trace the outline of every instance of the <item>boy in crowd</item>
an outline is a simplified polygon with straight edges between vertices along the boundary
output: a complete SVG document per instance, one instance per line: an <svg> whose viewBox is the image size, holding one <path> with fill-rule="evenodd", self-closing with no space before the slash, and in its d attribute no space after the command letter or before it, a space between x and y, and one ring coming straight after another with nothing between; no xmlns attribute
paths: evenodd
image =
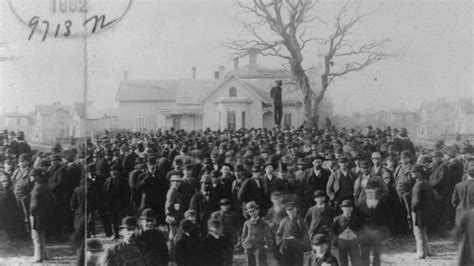
<svg viewBox="0 0 474 266"><path fill-rule="evenodd" d="M193 235L192 233L195 227L194 223L189 219L183 219L180 223L180 233L177 237L175 244L175 252L176 264L179 266L189 266L196 265L196 263L199 259L199 255L200 251L198 247L200 246L200 241L199 236Z"/></svg>
<svg viewBox="0 0 474 266"><path fill-rule="evenodd" d="M259 215L259 206L253 201L251 201L246 204L246 210L250 217L244 224L241 238L242 240L242 245L245 250L245 254L247 255L247 266L253 266L257 265L257 259L259 266L267 266L267 248L273 244L272 241L273 237L269 226Z"/></svg>
<svg viewBox="0 0 474 266"><path fill-rule="evenodd" d="M314 237L317 234L324 234L329 238L329 233L335 214L334 208L330 207L327 201L328 197L323 190L318 190L314 192L313 198L316 204L309 209L308 210L305 216L305 222L309 230L309 234L310 238Z"/></svg>
<svg viewBox="0 0 474 266"><path fill-rule="evenodd" d="M350 200L343 200L340 206L342 210L342 214L334 218L333 224L331 230L331 232L334 238L333 242L334 241L338 248L339 254L339 259L341 266L348 266L349 257L351 261L351 265L355 266L357 265L361 265L361 260L359 246L359 238L360 232L362 228L362 222L360 217L353 213L354 207L354 203Z"/></svg>
<svg viewBox="0 0 474 266"><path fill-rule="evenodd" d="M330 245L329 242L329 238L324 234L316 234L313 238L311 242L312 252L308 260L307 266L321 266L325 265L330 266L338 266L339 264L336 258L331 254L329 249Z"/></svg>

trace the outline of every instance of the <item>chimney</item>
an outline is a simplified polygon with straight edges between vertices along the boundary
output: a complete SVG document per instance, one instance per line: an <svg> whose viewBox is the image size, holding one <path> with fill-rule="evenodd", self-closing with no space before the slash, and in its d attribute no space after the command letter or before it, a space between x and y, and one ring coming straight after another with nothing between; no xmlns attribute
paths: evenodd
<svg viewBox="0 0 474 266"><path fill-rule="evenodd" d="M234 70L236 70L238 68L239 64L239 57L236 57L233 59L234 63Z"/></svg>
<svg viewBox="0 0 474 266"><path fill-rule="evenodd" d="M249 52L249 68L251 72L256 71L257 67L257 51L253 49L250 49Z"/></svg>
<svg viewBox="0 0 474 266"><path fill-rule="evenodd" d="M196 73L197 69L194 65L192 68L192 78L195 79L196 79Z"/></svg>
<svg viewBox="0 0 474 266"><path fill-rule="evenodd" d="M214 73L214 77L215 79L219 79L219 71L215 71Z"/></svg>
<svg viewBox="0 0 474 266"><path fill-rule="evenodd" d="M128 80L128 76L129 72L128 71L124 71L123 75L124 73L124 80Z"/></svg>
<svg viewBox="0 0 474 266"><path fill-rule="evenodd" d="M225 75L225 67L223 66L219 66L218 71L219 69L219 78L223 79Z"/></svg>

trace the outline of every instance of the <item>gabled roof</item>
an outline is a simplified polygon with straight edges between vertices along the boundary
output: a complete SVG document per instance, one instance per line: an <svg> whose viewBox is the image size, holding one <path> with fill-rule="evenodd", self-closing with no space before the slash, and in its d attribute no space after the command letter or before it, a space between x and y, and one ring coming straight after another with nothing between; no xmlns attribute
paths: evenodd
<svg viewBox="0 0 474 266"><path fill-rule="evenodd" d="M41 115L48 115L60 110L64 111L68 113L71 111L71 107L70 106L62 105L37 105L35 108L35 113L39 113Z"/></svg>
<svg viewBox="0 0 474 266"><path fill-rule="evenodd" d="M459 105L462 112L469 114L474 114L474 105L472 97L471 99L460 99L459 101Z"/></svg>
<svg viewBox="0 0 474 266"><path fill-rule="evenodd" d="M116 100L119 101L176 101L177 89L180 80L123 80L120 84L119 88L116 95Z"/></svg>

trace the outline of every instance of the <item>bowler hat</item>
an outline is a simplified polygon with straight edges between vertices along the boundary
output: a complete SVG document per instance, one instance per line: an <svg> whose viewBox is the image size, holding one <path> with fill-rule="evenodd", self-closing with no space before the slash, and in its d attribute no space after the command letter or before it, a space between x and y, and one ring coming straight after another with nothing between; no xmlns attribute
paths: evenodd
<svg viewBox="0 0 474 266"><path fill-rule="evenodd" d="M226 199L221 199L219 203L219 205L231 205L231 203L230 199L228 199L224 198Z"/></svg>
<svg viewBox="0 0 474 266"><path fill-rule="evenodd" d="M322 190L316 190L313 195L313 198L320 197L327 197L326 193Z"/></svg>
<svg viewBox="0 0 474 266"><path fill-rule="evenodd" d="M338 159L338 163L348 163L349 161L348 157L346 156L340 156Z"/></svg>
<svg viewBox="0 0 474 266"><path fill-rule="evenodd" d="M197 212L194 210L188 210L184 212L184 215L185 219L187 217L193 216L197 216Z"/></svg>
<svg viewBox="0 0 474 266"><path fill-rule="evenodd" d="M214 171L211 171L211 177L214 178L219 178L221 176L221 172L216 170L212 170Z"/></svg>
<svg viewBox="0 0 474 266"><path fill-rule="evenodd" d="M204 158L203 163L204 164L212 164L212 162L211 158Z"/></svg>
<svg viewBox="0 0 474 266"><path fill-rule="evenodd" d="M246 206L246 210L249 211L256 209L260 208L259 207L256 203L255 201L251 201L247 203Z"/></svg>
<svg viewBox="0 0 474 266"><path fill-rule="evenodd" d="M41 176L43 171L44 170L37 168L35 168L33 169L29 172L30 177L31 176Z"/></svg>
<svg viewBox="0 0 474 266"><path fill-rule="evenodd" d="M326 244L330 241L329 240L326 235L322 234L316 234L312 239L311 244L313 245L317 245Z"/></svg>
<svg viewBox="0 0 474 266"><path fill-rule="evenodd" d="M405 150L400 153L400 157L406 157L411 158L412 154L411 153L409 150Z"/></svg>
<svg viewBox="0 0 474 266"><path fill-rule="evenodd" d="M259 165L253 165L251 170L253 171L251 172L261 172L262 171Z"/></svg>
<svg viewBox="0 0 474 266"><path fill-rule="evenodd" d="M51 156L51 161L62 161L62 157L58 154L55 154Z"/></svg>
<svg viewBox="0 0 474 266"><path fill-rule="evenodd" d="M285 207L286 210L292 210L296 208L296 203L294 202L288 202Z"/></svg>
<svg viewBox="0 0 474 266"><path fill-rule="evenodd" d="M144 210L143 210L141 214L140 219L156 219L157 217L157 216L153 209L149 208L148 208Z"/></svg>
<svg viewBox="0 0 474 266"><path fill-rule="evenodd" d="M265 162L265 164L263 166L264 170L267 166L272 166L273 168L273 165L271 161L269 161Z"/></svg>
<svg viewBox="0 0 474 266"><path fill-rule="evenodd" d="M184 231L182 232L189 233L192 231L192 230L194 226L193 222L191 220L187 219L183 219L180 223L180 228Z"/></svg>
<svg viewBox="0 0 474 266"><path fill-rule="evenodd" d="M365 160L361 162L360 165L361 168L369 168L371 165L369 161Z"/></svg>
<svg viewBox="0 0 474 266"><path fill-rule="evenodd" d="M221 223L222 224L220 219L209 219L207 225L208 223L208 228L213 227L217 228L221 227Z"/></svg>
<svg viewBox="0 0 474 266"><path fill-rule="evenodd" d="M235 167L235 171L238 172L243 172L244 170L244 168L242 164L237 164Z"/></svg>
<svg viewBox="0 0 474 266"><path fill-rule="evenodd" d="M420 173L424 173L424 169L423 168L421 165L415 165L411 170L410 172L413 173L417 172Z"/></svg>
<svg viewBox="0 0 474 266"><path fill-rule="evenodd" d="M137 220L135 217L131 216L127 216L122 219L122 223L120 227L121 228L136 228L138 227Z"/></svg>
<svg viewBox="0 0 474 266"><path fill-rule="evenodd" d="M324 157L318 154L319 155L317 155L314 157L313 157L311 162L315 162L313 161L318 160L324 161Z"/></svg>
<svg viewBox="0 0 474 266"><path fill-rule="evenodd" d="M353 200L347 199L345 200L343 200L340 206L341 207L354 207L354 205L352 201Z"/></svg>
<svg viewBox="0 0 474 266"><path fill-rule="evenodd" d="M200 182L203 183L203 182L206 183L212 183L212 180L210 175L209 174L205 174L201 176Z"/></svg>

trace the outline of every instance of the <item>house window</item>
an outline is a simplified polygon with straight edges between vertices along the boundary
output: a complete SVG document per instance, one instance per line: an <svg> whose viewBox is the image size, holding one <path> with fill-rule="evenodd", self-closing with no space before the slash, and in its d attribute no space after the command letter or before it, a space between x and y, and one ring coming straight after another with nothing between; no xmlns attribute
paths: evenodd
<svg viewBox="0 0 474 266"><path fill-rule="evenodd" d="M173 116L172 121L173 127L175 130L179 130L180 128L180 116Z"/></svg>
<svg viewBox="0 0 474 266"><path fill-rule="evenodd" d="M16 121L16 125L20 125L20 118L17 118Z"/></svg>
<svg viewBox="0 0 474 266"><path fill-rule="evenodd" d="M242 128L245 128L246 126L246 112L244 111L242 111Z"/></svg>
<svg viewBox="0 0 474 266"><path fill-rule="evenodd" d="M236 88L234 87L230 87L229 92L229 97L236 97L237 95Z"/></svg>
<svg viewBox="0 0 474 266"><path fill-rule="evenodd" d="M292 123L291 118L291 113L285 113L284 116L284 127L291 127Z"/></svg>
<svg viewBox="0 0 474 266"><path fill-rule="evenodd" d="M236 112L234 111L227 111L227 129L231 130L235 130L236 126Z"/></svg>

